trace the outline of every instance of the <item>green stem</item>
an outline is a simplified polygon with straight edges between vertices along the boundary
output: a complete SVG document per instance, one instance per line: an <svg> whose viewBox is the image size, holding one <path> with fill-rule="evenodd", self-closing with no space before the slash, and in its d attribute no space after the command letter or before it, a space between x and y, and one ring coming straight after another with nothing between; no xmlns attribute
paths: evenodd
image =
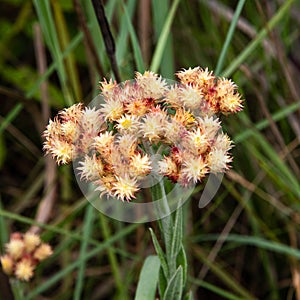
<svg viewBox="0 0 300 300"><path fill-rule="evenodd" d="M10 281L12 290L14 297L15 300L23 300L24 298L24 294L23 287L20 281L16 279L11 279Z"/></svg>
<svg viewBox="0 0 300 300"><path fill-rule="evenodd" d="M151 188L152 200L154 201L159 199L162 200L163 204L163 212L167 216L158 221L160 226L161 234L162 234L165 246L166 258L168 264L170 277L173 273L174 269L172 266L173 264L171 260L171 252L170 254L172 239L172 231L173 223L170 209L168 203L164 184L162 180L159 184Z"/></svg>
<svg viewBox="0 0 300 300"><path fill-rule="evenodd" d="M127 299L127 297L125 294L126 292L124 288L122 283L122 279L119 270L121 268L119 268L116 256L111 247L108 247L107 250L110 263L118 292L117 293L117 298L122 299ZM107 221L106 216L101 213L99 215L99 219L101 226L103 234L105 240L109 240L110 236L111 238L111 233L109 229L109 225Z"/></svg>

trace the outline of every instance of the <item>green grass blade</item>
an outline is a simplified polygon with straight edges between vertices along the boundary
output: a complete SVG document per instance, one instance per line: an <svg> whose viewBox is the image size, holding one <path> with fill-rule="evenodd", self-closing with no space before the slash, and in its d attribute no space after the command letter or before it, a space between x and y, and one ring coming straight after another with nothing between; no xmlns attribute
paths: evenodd
<svg viewBox="0 0 300 300"><path fill-rule="evenodd" d="M73 102L71 99L71 96L68 89L66 73L64 65L63 58L56 29L51 7L49 1L45 0L35 0L33 1L39 20L45 39L46 44L50 51L53 59L56 63L57 70L60 81L65 99L67 104L72 106Z"/></svg>
<svg viewBox="0 0 300 300"><path fill-rule="evenodd" d="M294 103L282 109L281 109L277 112L272 114L272 119L273 119L275 123L285 118L290 114L296 111L300 108L300 101L295 103ZM235 144L242 142L251 136L255 134L255 132L251 129L247 129L242 132L238 134L234 137L234 140ZM266 119L252 125L258 130L262 130L266 128L269 124L269 121ZM243 117L241 116L245 114L244 113L240 113L239 117Z"/></svg>
<svg viewBox="0 0 300 300"><path fill-rule="evenodd" d="M88 240L91 235L94 216L94 207L91 205L87 205L86 210L85 217L83 227L83 240L81 243L80 252L78 260L79 261L79 265L76 283L74 294L74 300L79 300L81 299L84 280L84 274L86 266L86 262L85 257L87 253Z"/></svg>
<svg viewBox="0 0 300 300"><path fill-rule="evenodd" d="M211 291L217 295L218 295L225 299L234 300L243 300L244 298L239 297L225 290L220 288L215 285L209 283L195 278L189 278L190 281L198 286L202 287Z"/></svg>
<svg viewBox="0 0 300 300"><path fill-rule="evenodd" d="M14 107L7 115L1 123L0 126L0 133L1 135L6 128L17 116L20 112L22 110L23 106L21 103L16 104Z"/></svg>
<svg viewBox="0 0 300 300"><path fill-rule="evenodd" d="M250 43L240 55L236 57L228 67L222 72L222 76L228 77L253 53L256 48L267 35L282 19L288 11L288 10L295 0L286 0L282 5L278 11L265 27L265 28L260 31L257 35L255 39L251 42Z"/></svg>
<svg viewBox="0 0 300 300"><path fill-rule="evenodd" d="M246 235L229 234L223 239L222 236L215 234L207 234L204 236L196 237L192 240L202 242L207 241L211 241L222 240L226 242L231 242L235 243L239 245L246 245L258 247L263 249L281 254L294 257L300 259L300 250L286 245L271 241L258 237Z"/></svg>
<svg viewBox="0 0 300 300"><path fill-rule="evenodd" d="M239 0L236 10L231 23L230 26L227 36L222 48L220 55L218 59L217 65L215 69L215 74L218 75L221 71L223 67L226 54L230 44L232 38L234 34L235 29L240 15L243 8L246 0Z"/></svg>
<svg viewBox="0 0 300 300"><path fill-rule="evenodd" d="M195 253L198 258L210 268L210 272L214 273L222 282L234 291L239 294L240 294L243 299L254 299L254 298L247 289L240 285L240 283L235 280L232 276L232 274L227 273L222 266L215 262L210 261L207 257L207 253L205 253L202 249L198 248L199 249L195 249Z"/></svg>
<svg viewBox="0 0 300 300"><path fill-rule="evenodd" d="M119 16L121 18L119 31L116 40L116 58L121 68L126 65L127 65L126 58L126 54L127 47L124 47L127 41L129 30L126 25L128 24L127 17L123 14ZM127 1L127 6L126 6L129 18L129 20L131 20L135 10L136 6L136 0L131 0Z"/></svg>
<svg viewBox="0 0 300 300"><path fill-rule="evenodd" d="M170 5L168 1L152 0L152 6L153 24L155 36L156 43L159 37L163 29L164 22L168 14L170 9ZM172 33L170 32L168 36L161 61L160 68L160 72L162 76L166 78L173 79L175 71L174 62L173 44Z"/></svg>
<svg viewBox="0 0 300 300"><path fill-rule="evenodd" d="M148 256L144 262L140 275L136 293L134 300L154 300L157 286L159 272L160 264L160 260L158 256L150 255L152 256Z"/></svg>
<svg viewBox="0 0 300 300"><path fill-rule="evenodd" d="M107 71L110 67L110 65L108 61L104 43L102 35L94 9L92 3L92 1L82 1L82 4L85 9L89 26L90 32L95 45L98 51L98 56L101 63L104 71ZM112 16L116 6L117 0L109 0L105 6L105 11L108 21L111 22Z"/></svg>
<svg viewBox="0 0 300 300"><path fill-rule="evenodd" d="M122 5L124 11L124 15L126 18L126 20L130 36L133 48L135 61L137 66L137 72L138 70L141 74L142 73L145 71L145 68L141 51L140 47L135 31L131 22L129 13L125 4Z"/></svg>
<svg viewBox="0 0 300 300"><path fill-rule="evenodd" d="M254 246L274 252L285 255L297 258L299 259L300 257L300 250L277 242L267 240L259 237L239 235L237 234L231 234L227 235L224 239L219 235L211 234L207 234L202 236L194 238L193 240L196 241L209 241L224 240L226 242L233 242L238 244L239 245L245 245Z"/></svg>
<svg viewBox="0 0 300 300"><path fill-rule="evenodd" d="M183 286L185 286L187 277L188 269L188 263L184 247L185 246L181 245L181 248L177 256L176 260L177 266L181 265L183 269Z"/></svg>
<svg viewBox="0 0 300 300"><path fill-rule="evenodd" d="M170 12L166 19L165 23L159 38L158 41L152 60L150 67L150 71L156 72L159 70L159 66L161 62L165 48L171 28L172 21L174 20L175 14L180 0L174 0L171 7Z"/></svg>
<svg viewBox="0 0 300 300"><path fill-rule="evenodd" d="M60 1L56 0L52 2L56 24L57 26L57 30L58 36L62 49L65 50L68 46L70 42L69 32L66 20L63 13ZM77 66L75 60L74 54L71 52L65 59L66 67L66 71L68 75L70 85L72 88L72 96L78 101L82 99L81 85L78 72Z"/></svg>
<svg viewBox="0 0 300 300"><path fill-rule="evenodd" d="M287 190L291 189L291 192L294 192L295 196L299 198L300 192L300 186L298 180L294 175L294 174L285 163L279 156L271 145L265 140L263 136L257 133L256 136L256 141L258 142L269 159L266 160L266 158L257 147L255 147L250 143L248 143L248 146L260 161L260 163L270 170L273 168L274 172L269 173L274 175L277 180L286 184Z"/></svg>
<svg viewBox="0 0 300 300"><path fill-rule="evenodd" d="M5 220L6 219L2 216L0 216L0 247L1 253L4 253L4 249L3 245L8 242L9 237L9 233ZM0 209L3 209L2 202L2 198L0 194Z"/></svg>
<svg viewBox="0 0 300 300"><path fill-rule="evenodd" d="M111 265L112 272L114 279L116 287L118 297L125 299L127 299L126 294L127 291L124 288L123 282L118 265L118 261L116 256L112 248L113 247L108 247L107 251L110 265ZM108 240L111 236L111 232L109 228L108 217L100 213L99 218L100 224L103 235L104 240Z"/></svg>

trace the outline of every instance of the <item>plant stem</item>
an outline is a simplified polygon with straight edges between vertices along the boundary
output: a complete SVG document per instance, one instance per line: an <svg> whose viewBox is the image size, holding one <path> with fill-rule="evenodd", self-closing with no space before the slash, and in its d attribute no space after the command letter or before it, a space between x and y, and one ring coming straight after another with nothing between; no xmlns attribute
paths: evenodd
<svg viewBox="0 0 300 300"><path fill-rule="evenodd" d="M113 274L118 292L116 293L118 294L117 299L127 299L124 288L123 287L121 276L119 270L118 262L116 256L111 247L108 247L107 252L108 250L108 255ZM100 213L99 215L99 219L101 226L103 234L104 239L107 240L109 239L111 235L107 221L106 216Z"/></svg>

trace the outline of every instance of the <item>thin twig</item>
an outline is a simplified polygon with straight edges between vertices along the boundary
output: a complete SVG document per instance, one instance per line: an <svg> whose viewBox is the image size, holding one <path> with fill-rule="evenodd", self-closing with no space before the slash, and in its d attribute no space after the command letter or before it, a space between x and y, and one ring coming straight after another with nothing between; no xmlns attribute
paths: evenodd
<svg viewBox="0 0 300 300"><path fill-rule="evenodd" d="M45 196L41 201L38 208L35 220L40 223L45 223L49 220L52 209L54 205L56 192L56 186L55 182L56 176L56 166L54 160L46 156L45 163L45 182L44 186ZM40 75L44 74L47 68L46 59L46 55L43 43L40 25L35 23L34 28L34 35L35 51L38 68ZM47 123L50 115L49 100L48 90L48 86L46 80L41 85L42 110L43 118L45 124ZM39 232L40 228L36 226L32 226L30 230L33 232Z"/></svg>
<svg viewBox="0 0 300 300"><path fill-rule="evenodd" d="M207 258L211 262L215 260L226 239L244 208L245 204L242 203L236 207L230 218L226 224L220 235L220 236L211 250ZM260 172L252 183L248 181L244 178L232 170L227 172L228 177L232 180L240 184L248 190L250 195L249 196L257 190L258 190L258 183L263 179L264 173ZM259 195L263 197L262 198L267 200L280 210L288 215L291 215L292 211L291 209L284 209L284 205L282 204L270 195L262 191L260 191ZM200 271L198 276L198 280L199 279L203 280L209 270L208 265L204 265Z"/></svg>
<svg viewBox="0 0 300 300"><path fill-rule="evenodd" d="M119 72L116 60L115 51L115 46L114 39L112 35L108 21L106 17L103 2L100 0L92 0L93 5L95 13L96 14L100 29L101 30L105 45L107 54L109 58L113 72L117 81L117 82L121 82L121 78Z"/></svg>
<svg viewBox="0 0 300 300"><path fill-rule="evenodd" d="M300 300L300 273L299 264L296 259L291 257L290 260L290 266L292 275L292 279L293 285L295 289L296 293L296 299L299 300ZM288 229L288 230L290 241L291 248L292 247L296 249L298 248L297 237L297 233L294 227L289 224Z"/></svg>
<svg viewBox="0 0 300 300"><path fill-rule="evenodd" d="M38 158L41 156L41 152L39 148L37 148L35 144L26 136L18 129L14 126L12 124L8 124L6 128L6 131L12 135L21 145L23 147L27 150L32 154L34 158ZM0 117L0 124L5 120L1 115Z"/></svg>
<svg viewBox="0 0 300 300"><path fill-rule="evenodd" d="M139 27L138 25L139 31L138 31L142 54L144 60L148 65L150 58L150 29L151 27L150 22L151 4L150 0L141 0L139 3L139 17L138 21Z"/></svg>
<svg viewBox="0 0 300 300"><path fill-rule="evenodd" d="M235 209L230 218L226 224L219 237L206 259L212 262L216 259L217 255L222 247L226 239L226 238L232 229L237 220L244 208L244 205L240 204ZM201 269L197 278L201 280L203 280L209 270L209 269L208 265L204 265Z"/></svg>

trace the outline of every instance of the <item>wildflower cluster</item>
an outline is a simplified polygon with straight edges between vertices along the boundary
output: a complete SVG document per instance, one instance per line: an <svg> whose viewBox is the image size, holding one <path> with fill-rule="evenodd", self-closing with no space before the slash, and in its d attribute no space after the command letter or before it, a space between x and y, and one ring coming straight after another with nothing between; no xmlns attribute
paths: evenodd
<svg viewBox="0 0 300 300"><path fill-rule="evenodd" d="M0 257L0 259L3 271L8 275L13 275L17 278L23 281L29 281L34 275L34 270L37 264L41 261L47 258L52 254L52 250L49 244L43 243L38 235L28 232L24 234L17 232L11 235L10 240L5 246L6 248L6 254Z"/></svg>
<svg viewBox="0 0 300 300"><path fill-rule="evenodd" d="M97 108L85 108L80 104L74 105L58 114L54 121L50 121L44 133L45 139L44 149L54 157L58 164L65 164L75 159L80 160L78 169L81 180L93 182L101 196L115 197L123 201L133 199L141 184L151 172L156 172L183 186L189 186L201 181L208 173L226 172L232 159L229 152L232 146L231 139L220 131L220 121L215 115L219 113L227 114L237 112L242 109L242 101L235 84L228 79L215 77L212 72L197 67L192 69L184 70L177 73L180 82L170 85L160 75L147 71L143 74L137 73L134 81L127 81L121 85L111 80L101 82L101 94L104 102ZM163 154L155 167L151 157L153 150Z"/></svg>

